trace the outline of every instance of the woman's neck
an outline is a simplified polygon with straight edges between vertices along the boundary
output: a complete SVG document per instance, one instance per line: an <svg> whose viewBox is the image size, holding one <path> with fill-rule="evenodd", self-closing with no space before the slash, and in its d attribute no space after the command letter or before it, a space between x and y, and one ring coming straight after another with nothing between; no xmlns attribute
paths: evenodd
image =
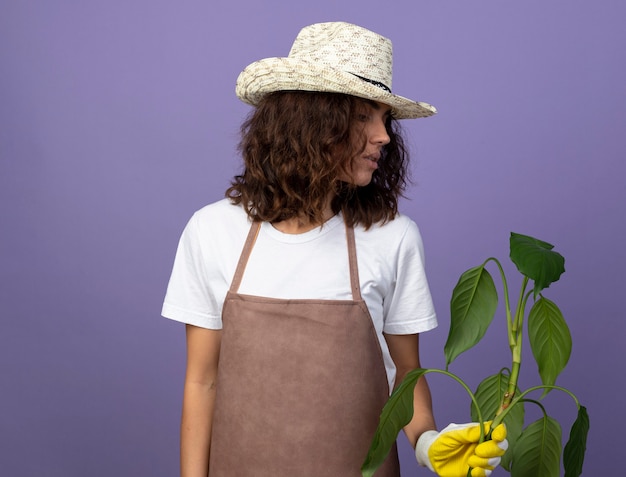
<svg viewBox="0 0 626 477"><path fill-rule="evenodd" d="M320 226L335 215L331 206L331 199L329 198L328 204L324 211L322 223L320 223L313 221L307 216L303 215L272 223L274 228L286 234L301 234L312 230Z"/></svg>
<svg viewBox="0 0 626 477"><path fill-rule="evenodd" d="M300 234L305 233L318 227L320 224L298 217L288 219L278 222L272 223L273 227L281 232L288 234Z"/></svg>

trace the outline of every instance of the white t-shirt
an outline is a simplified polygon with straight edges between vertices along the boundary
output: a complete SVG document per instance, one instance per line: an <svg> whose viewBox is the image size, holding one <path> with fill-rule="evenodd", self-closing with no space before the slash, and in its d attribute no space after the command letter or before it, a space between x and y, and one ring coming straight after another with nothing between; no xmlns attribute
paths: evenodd
<svg viewBox="0 0 626 477"><path fill-rule="evenodd" d="M356 252L362 297L367 305L381 346L391 390L396 370L382 334L411 334L425 332L438 325L425 274L422 240L416 224L406 216L398 215L394 220L382 225L374 225L367 230L360 226L355 227ZM243 208L224 199L196 211L187 225L180 240L162 311L163 317L205 328L220 329L222 307L251 224ZM244 294L284 299L313 299L352 300L345 228L341 215L336 215L322 226L302 234L285 234L264 221L253 248L238 292Z"/></svg>

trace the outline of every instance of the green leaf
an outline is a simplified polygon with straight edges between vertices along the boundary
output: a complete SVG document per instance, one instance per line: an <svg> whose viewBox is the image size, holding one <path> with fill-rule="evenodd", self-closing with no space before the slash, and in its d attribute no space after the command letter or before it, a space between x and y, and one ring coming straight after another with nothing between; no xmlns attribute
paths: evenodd
<svg viewBox="0 0 626 477"><path fill-rule="evenodd" d="M554 385L557 377L565 367L570 357L572 346L572 338L568 327L559 309L555 303L542 297L533 305L528 318L528 328L529 340L533 355L537 363L543 385ZM548 393L550 389L546 389L544 395Z"/></svg>
<svg viewBox="0 0 626 477"><path fill-rule="evenodd" d="M561 435L561 428L558 422L549 416L545 416L527 427L522 433L512 450L512 462L511 477L557 477L560 473Z"/></svg>
<svg viewBox="0 0 626 477"><path fill-rule="evenodd" d="M521 273L534 281L534 296L537 297L541 291L560 278L560 275L565 272L564 265L564 258L558 253L551 250L555 247L550 244L526 235L517 234L512 232L510 239L510 257Z"/></svg>
<svg viewBox="0 0 626 477"><path fill-rule="evenodd" d="M484 417L489 420L494 418L503 401L504 395L507 392L509 376L501 372L485 379L480 383L475 393L475 397L482 412ZM509 443L509 448L513 448L522 431L524 423L524 403L521 401L515 404L508 412L503 420L507 429L507 439ZM512 454L509 450L503 457L500 465L506 470L510 470ZM473 422L478 421L479 417L473 405L471 407L471 418Z"/></svg>
<svg viewBox="0 0 626 477"><path fill-rule="evenodd" d="M498 299L493 279L483 265L473 268L463 273L453 291L451 302L451 320L449 333L444 349L446 360L446 369L458 355L474 346L481 340L494 317Z"/></svg>
<svg viewBox="0 0 626 477"><path fill-rule="evenodd" d="M572 426L569 439L565 446L563 456L565 472L565 477L578 477L582 474L582 470L586 446L587 436L589 429L589 418L585 406L579 406L578 415L576 420Z"/></svg>
<svg viewBox="0 0 626 477"><path fill-rule="evenodd" d="M418 380L427 370L421 368L413 370L407 374L401 384L396 388L383 408L378 427L376 431L366 458L361 468L362 477L372 477L376 471L384 461L396 440L401 429L409 423L413 415L413 405L414 387Z"/></svg>

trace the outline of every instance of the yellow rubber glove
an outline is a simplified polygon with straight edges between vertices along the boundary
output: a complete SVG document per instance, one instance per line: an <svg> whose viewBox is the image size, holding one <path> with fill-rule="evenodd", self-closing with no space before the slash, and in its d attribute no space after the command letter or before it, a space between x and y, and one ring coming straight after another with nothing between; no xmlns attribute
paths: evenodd
<svg viewBox="0 0 626 477"><path fill-rule="evenodd" d="M494 468L500 464L501 457L509 446L506 437L506 427L502 424L496 427L491 436L491 440L478 444L480 436L480 428L478 423L469 423L467 424L450 424L440 432L434 431L427 431L420 436L416 446L416 457L419 464L427 467L441 477L466 477L470 467L472 468L471 477L488 477ZM485 423L485 434L489 433L491 421Z"/></svg>

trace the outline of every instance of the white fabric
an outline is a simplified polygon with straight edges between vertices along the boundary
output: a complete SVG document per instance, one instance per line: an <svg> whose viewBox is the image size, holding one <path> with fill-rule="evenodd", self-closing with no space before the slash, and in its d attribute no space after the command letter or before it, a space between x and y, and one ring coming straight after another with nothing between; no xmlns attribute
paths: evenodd
<svg viewBox="0 0 626 477"><path fill-rule="evenodd" d="M418 439L415 450L416 459L418 463L422 466L428 467L431 471L435 471L433 466L428 455L428 452L433 442L439 437L440 433L435 430L430 430L422 433Z"/></svg>
<svg viewBox="0 0 626 477"><path fill-rule="evenodd" d="M381 346L391 389L395 376L395 369L382 333L395 334L410 334L424 332L438 326L425 274L421 236L415 222L400 214L396 219L382 226L373 225L367 232L363 227L354 227L361 292L370 312ZM195 213L184 230L180 240L162 311L163 317L209 329L221 329L222 306L250 227L250 222L243 208L224 199L203 208ZM268 223L263 223L246 267L239 293L285 299L351 299L347 243L342 216L335 216L321 227L302 234L284 234Z"/></svg>

